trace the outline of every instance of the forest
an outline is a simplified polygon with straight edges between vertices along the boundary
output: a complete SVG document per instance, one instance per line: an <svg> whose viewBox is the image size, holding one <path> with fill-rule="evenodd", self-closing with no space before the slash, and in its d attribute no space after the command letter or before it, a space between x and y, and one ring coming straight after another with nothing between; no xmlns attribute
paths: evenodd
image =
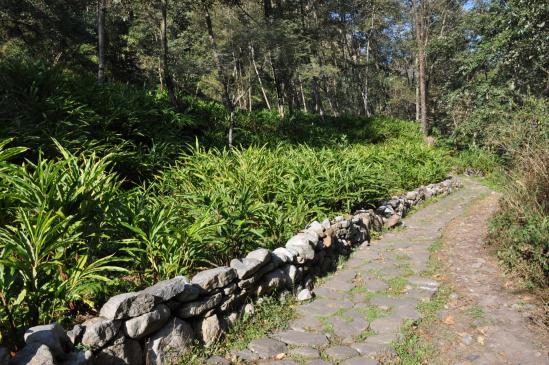
<svg viewBox="0 0 549 365"><path fill-rule="evenodd" d="M525 282L527 289L546 291L549 283L549 2L540 0L98 0L0 0L0 343L14 351L22 346L22 331L29 326L57 321L61 324L97 311L110 295L141 288L161 280L224 264L258 247L275 248L310 221L373 206L383 198L443 179L451 173L481 176L503 193L501 206L490 227L490 241L504 267Z"/></svg>

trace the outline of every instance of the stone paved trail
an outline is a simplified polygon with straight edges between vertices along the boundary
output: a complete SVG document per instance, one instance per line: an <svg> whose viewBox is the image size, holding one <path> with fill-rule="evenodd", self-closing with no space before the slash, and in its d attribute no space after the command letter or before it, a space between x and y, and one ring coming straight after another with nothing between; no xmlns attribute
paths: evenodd
<svg viewBox="0 0 549 365"><path fill-rule="evenodd" d="M249 345L249 349L240 353L242 357L252 363L286 365L297 364L320 365L324 364L357 365L377 364L395 352L390 347L391 342L399 338L401 328L407 320L419 320L422 314L416 309L420 302L432 298L440 283L421 274L427 270L430 253L429 247L441 239L442 231L453 219L465 213L468 206L477 199L490 193L489 189L471 181L466 181L463 188L433 204L428 205L405 220L405 228L388 233L380 240L372 241L371 247L364 245L358 248L344 266L326 280L315 287L316 298L312 302L297 306L298 315L286 330L271 334L268 338L254 340ZM532 362L529 357L514 364L544 364L538 354L531 354L538 362ZM501 364L488 360L479 364ZM277 360L273 358L282 353L287 355ZM498 299L490 297L491 301Z"/></svg>

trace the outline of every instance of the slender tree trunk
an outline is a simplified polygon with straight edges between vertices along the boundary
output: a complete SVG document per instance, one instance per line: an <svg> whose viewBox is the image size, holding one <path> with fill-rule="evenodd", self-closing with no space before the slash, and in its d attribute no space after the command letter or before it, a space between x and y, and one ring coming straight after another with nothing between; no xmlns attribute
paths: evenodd
<svg viewBox="0 0 549 365"><path fill-rule="evenodd" d="M211 48L218 75L218 78L222 85L223 89L223 103L229 114L229 120L228 143L229 147L233 147L233 142L234 138L233 133L235 126L235 106L230 95L230 91L229 80L220 58L217 48L216 39L213 27L212 20L209 8L206 2L203 2L203 7L206 24Z"/></svg>
<svg viewBox="0 0 549 365"><path fill-rule="evenodd" d="M267 106L270 111L271 107L265 88L263 87L263 83L255 61L255 53L253 45L250 45L250 51L252 63L257 77L263 97Z"/></svg>
<svg viewBox="0 0 549 365"><path fill-rule="evenodd" d="M420 121L422 132L426 135L428 131L427 110L427 99L425 75L425 61L426 33L424 19L424 6L425 8L424 0L414 0L413 2L415 13L415 24L418 59L418 75L420 110Z"/></svg>
<svg viewBox="0 0 549 365"><path fill-rule="evenodd" d="M312 85L313 93L315 101L315 112L319 114L323 119L324 116L324 109L322 104L322 100L320 95L318 83L318 79L317 77L313 77L312 81Z"/></svg>
<svg viewBox="0 0 549 365"><path fill-rule="evenodd" d="M307 104L304 91L303 85L302 81L300 77L298 77L299 84L301 97L303 106L303 112L307 113L308 112L307 108Z"/></svg>
<svg viewBox="0 0 549 365"><path fill-rule="evenodd" d="M97 0L97 25L98 47L98 70L97 79L99 83L103 83L105 76L105 15L106 11L105 0Z"/></svg>
<svg viewBox="0 0 549 365"><path fill-rule="evenodd" d="M365 115L370 118L369 99L369 74L370 52L370 39L372 35L373 31L374 23L374 8L372 8L372 15L368 37L366 49L366 59L365 72L366 74L364 82L364 86L363 99Z"/></svg>
<svg viewBox="0 0 549 365"><path fill-rule="evenodd" d="M418 124L420 121L421 108L420 101L419 84L417 75L418 71L418 60L416 56L414 67L415 66L414 70L414 74L415 94L415 104L416 114L415 119Z"/></svg>
<svg viewBox="0 0 549 365"><path fill-rule="evenodd" d="M178 105L177 99L175 94L174 85L173 79L169 69L168 57L169 53L167 34L167 22L168 0L162 0L161 7L161 19L160 30L161 52L161 66L164 78L164 82L171 102L176 109Z"/></svg>

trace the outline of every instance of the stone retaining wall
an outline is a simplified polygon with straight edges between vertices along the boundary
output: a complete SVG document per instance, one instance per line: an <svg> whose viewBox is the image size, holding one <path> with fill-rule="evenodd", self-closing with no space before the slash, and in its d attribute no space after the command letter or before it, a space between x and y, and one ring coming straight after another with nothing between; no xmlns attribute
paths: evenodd
<svg viewBox="0 0 549 365"><path fill-rule="evenodd" d="M433 196L449 193L460 185L456 179L448 179L440 183L421 187L402 196L383 201L376 210L360 210L351 215L309 224L306 228L288 240L285 246L272 251L262 248L250 252L246 257L232 260L229 267L220 267L199 272L190 280L182 275L156 284L139 292L125 293L110 298L100 310L100 316L90 319L68 331L56 324L33 327L27 330L24 337L26 346L10 361L5 352L0 349L0 365L90 364L104 365L117 364L143 365L175 363L193 341L197 340L207 346L217 339L245 313L253 313L253 301L262 296L290 292L297 295L300 300L311 298L311 291L315 278L335 270L339 255L349 255L353 247L370 241L370 232L396 226L404 215L414 206Z"/></svg>

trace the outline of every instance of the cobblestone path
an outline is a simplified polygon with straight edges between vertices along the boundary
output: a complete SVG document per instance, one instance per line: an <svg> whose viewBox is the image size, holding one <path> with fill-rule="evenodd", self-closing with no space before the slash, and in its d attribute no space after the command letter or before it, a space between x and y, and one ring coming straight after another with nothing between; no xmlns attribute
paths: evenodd
<svg viewBox="0 0 549 365"><path fill-rule="evenodd" d="M389 345L399 338L402 327L407 320L416 321L423 317L417 308L419 302L431 300L440 283L422 275L428 268L430 252L429 248L440 240L442 228L466 209L475 199L490 193L489 189L468 180L461 189L437 202L425 206L404 221L405 227L385 234L382 239L372 241L371 246L363 245L356 250L342 268L315 287L316 298L312 301L297 307L298 315L289 325L288 329L251 342L246 350L239 352L240 357L252 363L285 365L296 364L319 365L328 364L351 365L362 365L377 364L379 359L395 351ZM276 361L277 354L287 354Z"/></svg>

